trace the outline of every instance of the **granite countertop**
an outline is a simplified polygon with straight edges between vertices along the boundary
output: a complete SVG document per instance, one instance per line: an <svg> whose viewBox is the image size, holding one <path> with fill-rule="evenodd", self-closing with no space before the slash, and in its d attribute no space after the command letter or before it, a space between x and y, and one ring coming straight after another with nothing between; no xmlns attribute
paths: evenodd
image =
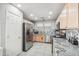
<svg viewBox="0 0 79 59"><path fill-rule="evenodd" d="M61 38L52 37L53 39L52 38L53 44L52 45L55 43L59 44L59 47L61 44L62 48L66 51L62 53L62 52L61 50L60 56L79 56L79 46L73 45L69 42L68 41L67 39ZM54 41L53 42L53 40L54 40Z"/></svg>

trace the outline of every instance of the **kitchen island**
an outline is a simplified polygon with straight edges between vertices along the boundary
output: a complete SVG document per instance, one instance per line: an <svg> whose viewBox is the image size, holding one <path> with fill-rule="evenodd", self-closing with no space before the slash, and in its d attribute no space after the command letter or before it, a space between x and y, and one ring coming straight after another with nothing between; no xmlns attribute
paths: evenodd
<svg viewBox="0 0 79 59"><path fill-rule="evenodd" d="M53 56L79 56L79 46L73 45L69 42L68 41L67 39L61 38L51 37L52 41L52 52Z"/></svg>

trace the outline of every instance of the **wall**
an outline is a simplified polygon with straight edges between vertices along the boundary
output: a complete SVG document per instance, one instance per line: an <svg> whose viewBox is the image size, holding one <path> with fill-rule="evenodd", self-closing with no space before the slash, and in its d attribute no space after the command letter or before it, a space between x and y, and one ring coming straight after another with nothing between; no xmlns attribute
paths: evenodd
<svg viewBox="0 0 79 59"><path fill-rule="evenodd" d="M55 29L55 21L44 21L42 22L36 22L34 28L40 31L49 31Z"/></svg>
<svg viewBox="0 0 79 59"><path fill-rule="evenodd" d="M33 26L34 23L24 18L23 17L23 22L30 24L32 24Z"/></svg>
<svg viewBox="0 0 79 59"><path fill-rule="evenodd" d="M44 42L50 42L50 35L55 35L55 31L56 27L55 25L55 21L43 21L41 22L36 22L34 28L35 29L41 33L43 33L45 36Z"/></svg>

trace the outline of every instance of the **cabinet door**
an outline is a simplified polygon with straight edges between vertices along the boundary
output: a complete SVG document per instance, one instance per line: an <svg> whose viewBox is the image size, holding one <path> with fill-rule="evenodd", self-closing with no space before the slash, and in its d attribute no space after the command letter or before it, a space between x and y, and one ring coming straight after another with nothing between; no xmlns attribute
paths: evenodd
<svg viewBox="0 0 79 59"><path fill-rule="evenodd" d="M67 5L65 5L64 8L61 13L59 17L60 23L60 29L66 29L67 27Z"/></svg>
<svg viewBox="0 0 79 59"><path fill-rule="evenodd" d="M61 17L60 20L60 29L66 29L67 27L67 17Z"/></svg>
<svg viewBox="0 0 79 59"><path fill-rule="evenodd" d="M6 13L6 55L15 55L19 54L22 50L22 26L21 19L22 21L21 17L18 16L8 11Z"/></svg>
<svg viewBox="0 0 79 59"><path fill-rule="evenodd" d="M68 28L78 28L78 4L72 3L73 4L68 4Z"/></svg>

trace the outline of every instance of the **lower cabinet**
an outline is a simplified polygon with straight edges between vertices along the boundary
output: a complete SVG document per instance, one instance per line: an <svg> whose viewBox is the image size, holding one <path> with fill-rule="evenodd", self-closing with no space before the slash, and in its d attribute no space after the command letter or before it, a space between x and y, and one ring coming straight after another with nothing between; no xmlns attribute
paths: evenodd
<svg viewBox="0 0 79 59"><path fill-rule="evenodd" d="M68 56L69 54L67 52L69 48L70 50L70 47L68 43L69 42L65 42L68 41L66 39L58 38L54 38L53 41L53 56Z"/></svg>
<svg viewBox="0 0 79 59"><path fill-rule="evenodd" d="M36 42L44 42L45 38L45 35L41 34L43 35L39 34L41 35L33 35L33 41Z"/></svg>

